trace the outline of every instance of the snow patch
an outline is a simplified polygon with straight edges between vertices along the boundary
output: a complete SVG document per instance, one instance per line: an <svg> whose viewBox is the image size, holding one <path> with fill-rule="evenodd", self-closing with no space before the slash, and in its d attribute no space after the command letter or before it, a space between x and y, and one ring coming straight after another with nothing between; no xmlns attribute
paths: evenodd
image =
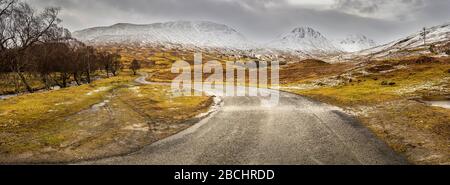
<svg viewBox="0 0 450 185"><path fill-rule="evenodd" d="M334 46L332 42L325 37L319 32L309 27L298 27L289 33L284 35L280 38L268 44L268 48L283 50L293 50L302 51L308 53L336 53L341 51L338 48Z"/></svg>
<svg viewBox="0 0 450 185"><path fill-rule="evenodd" d="M140 87L138 86L134 86L136 87L130 87L129 90L130 90L134 93L139 97L143 97L143 96L140 92Z"/></svg>
<svg viewBox="0 0 450 185"><path fill-rule="evenodd" d="M97 93L106 91L110 89L112 87L101 87L99 88L94 90L87 93L85 94L88 96L92 96L92 95Z"/></svg>
<svg viewBox="0 0 450 185"><path fill-rule="evenodd" d="M222 24L204 21L176 21L172 22L158 23L144 25L128 24L122 23L107 27L100 27L90 28L72 33L74 37L85 42L102 44L107 43L138 43L146 45L149 44L165 44L163 45L178 44L199 47L210 47L243 49L250 48L251 46L245 37L234 29Z"/></svg>
<svg viewBox="0 0 450 185"><path fill-rule="evenodd" d="M145 124L135 124L127 126L121 129L125 130L138 131L146 132L149 131L149 127Z"/></svg>
<svg viewBox="0 0 450 185"><path fill-rule="evenodd" d="M371 39L364 35L350 35L345 38L340 40L338 40L334 41L334 43L337 47L343 51L350 52L354 52L363 50L371 48L378 46L377 45L374 40Z"/></svg>
<svg viewBox="0 0 450 185"><path fill-rule="evenodd" d="M108 104L107 103L111 102L108 100L104 100L103 102L96 104L91 107L92 111L96 111L100 110L100 108L104 107Z"/></svg>

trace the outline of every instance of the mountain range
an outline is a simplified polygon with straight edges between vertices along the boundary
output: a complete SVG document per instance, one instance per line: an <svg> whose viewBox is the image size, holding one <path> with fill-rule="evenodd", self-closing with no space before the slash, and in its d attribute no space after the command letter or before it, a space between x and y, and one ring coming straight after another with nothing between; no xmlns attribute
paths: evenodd
<svg viewBox="0 0 450 185"><path fill-rule="evenodd" d="M334 45L338 47L341 51L350 52L355 52L375 47L377 46L377 43L373 40L364 35L358 34L354 34L356 35L348 35L346 38L334 41Z"/></svg>
<svg viewBox="0 0 450 185"><path fill-rule="evenodd" d="M282 50L292 50L296 51L298 50L303 51L309 53L336 53L340 52L339 48L333 45L333 43L325 37L319 32L309 27L299 27L294 29L289 33L284 35L280 38L269 43L268 46L270 48Z"/></svg>
<svg viewBox="0 0 450 185"><path fill-rule="evenodd" d="M432 27L419 31L408 36L389 43L365 50L355 53L356 55L363 56L369 56L373 58L401 57L415 55L428 54L432 52L441 52L438 50L447 50L450 42L450 24L448 23ZM435 51L431 51L433 47Z"/></svg>
<svg viewBox="0 0 450 185"><path fill-rule="evenodd" d="M163 44L168 45L173 44L187 46L237 49L243 50L247 49L264 48L285 51L298 51L309 54L320 53L334 53L354 51L366 49L374 46L373 41L364 36L350 37L338 42L333 42L311 27L298 27L276 39L268 43L262 44L257 44L250 41L242 34L227 25L204 21L175 21L171 22L159 23L141 25L125 23L121 23L110 26L102 27L94 27L74 32L72 35L78 39L89 44L103 44L126 43L151 44Z"/></svg>
<svg viewBox="0 0 450 185"><path fill-rule="evenodd" d="M188 46L205 47L218 47L242 49L250 47L249 42L244 36L235 30L225 25L211 22L201 21L192 22L190 21L178 21L174 22L157 23L144 25L121 23L106 27L96 27L74 32L73 36L82 41L92 44L125 43L156 44L179 44Z"/></svg>
<svg viewBox="0 0 450 185"><path fill-rule="evenodd" d="M425 43L424 40L424 31L419 31L405 38L400 39L384 45L377 45L373 40L362 34L350 35L342 39L329 39L318 31L310 27L305 26L295 28L291 31L270 42L262 44L257 44L249 40L242 34L229 26L212 22L204 21L174 21L172 22L158 23L141 25L125 23L121 23L105 27L96 27L74 32L72 35L77 39L92 45L114 44L119 43L123 44L134 43L145 45L161 44L166 45L180 45L184 47L217 48L221 48L235 50L262 50L272 52L278 51L296 53L303 56L313 56L319 54L323 56L327 54L339 55L340 60L343 58L354 58L355 56L374 57L376 58L397 55L409 55L412 53L427 53L431 45L441 46L450 42L450 24L445 24L425 29Z"/></svg>

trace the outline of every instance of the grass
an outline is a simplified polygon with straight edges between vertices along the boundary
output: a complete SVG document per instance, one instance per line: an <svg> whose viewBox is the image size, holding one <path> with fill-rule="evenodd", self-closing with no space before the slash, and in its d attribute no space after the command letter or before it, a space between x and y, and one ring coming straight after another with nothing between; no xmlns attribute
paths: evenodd
<svg viewBox="0 0 450 185"><path fill-rule="evenodd" d="M97 81L91 84L67 88L55 91L51 91L39 93L27 94L20 96L11 98L0 102L0 112L2 112L0 119L0 125L3 127L8 127L11 125L15 125L32 124L36 122L41 122L49 120L59 116L66 116L87 108L103 99L105 95L113 89L130 82L134 77L129 76L121 76Z"/></svg>
<svg viewBox="0 0 450 185"><path fill-rule="evenodd" d="M367 114L359 115L358 118L374 132L379 137L385 141L396 151L406 156L412 164L450 164L450 151L449 144L450 126L448 120L450 120L450 111L442 108L428 106L415 101L401 100L389 102L390 103L379 104L371 109Z"/></svg>
<svg viewBox="0 0 450 185"><path fill-rule="evenodd" d="M155 140L149 139L143 139L154 133L158 139L166 137L180 131L190 125L177 125L207 110L212 101L210 97L171 97L170 87L150 85L140 86L134 82L135 76L129 75L129 72L124 72L119 76L95 81L91 84L51 91L26 94L0 101L0 162L10 162L45 161L49 162L62 161L69 161L110 155L116 155L121 152L130 152L130 146L138 147ZM102 107L97 111L91 111L91 107L109 99L108 107ZM139 129L144 129L148 124L152 129L144 133L131 129L140 124ZM131 143L121 144L115 143L127 141Z"/></svg>
<svg viewBox="0 0 450 185"><path fill-rule="evenodd" d="M424 65L411 66L411 68L404 70L400 70L383 74L374 74L367 76L358 76L353 79L351 83L348 83L334 87L325 87L307 90L297 90L296 93L307 95L333 102L335 104L344 106L359 105L370 105L404 98L409 96L413 96L416 94L403 94L398 91L426 83L438 82L445 78L450 78L450 73L446 70L450 68L450 64L422 64ZM382 81L395 83L395 85L382 85Z"/></svg>
<svg viewBox="0 0 450 185"><path fill-rule="evenodd" d="M297 93L318 97L319 96L324 97L322 98L328 97L336 102L341 105L360 104L370 104L388 101L399 97L393 94L393 90L399 88L391 87L380 87L379 83L370 82L366 82L363 84L359 84L356 86L342 86L333 88L329 87L303 91L297 91Z"/></svg>
<svg viewBox="0 0 450 185"><path fill-rule="evenodd" d="M0 152L24 152L28 150L32 150L44 146L55 145L64 139L56 134L57 130L73 129L75 126L54 121L79 112L90 107L95 104L101 102L112 90L130 82L133 78L130 76L120 76L97 81L89 85L85 85L52 91L29 94L10 98L6 100L0 101L0 135L2 142L0 145ZM10 137L1 137L6 135Z"/></svg>
<svg viewBox="0 0 450 185"><path fill-rule="evenodd" d="M14 94L19 93L23 93L27 92L27 90L25 86L17 74L13 73L2 73L4 74L0 74L0 95ZM42 90L46 88L44 83L42 81L38 75L34 74L27 74L26 72L25 77L31 88L35 91ZM90 75L92 79L98 77L106 77L106 75L104 74L100 74L102 73L97 71ZM71 76L68 80L68 84L69 84L74 82L73 76ZM50 82L49 86L57 86L58 84L54 82Z"/></svg>
<svg viewBox="0 0 450 185"><path fill-rule="evenodd" d="M9 74L1 74L0 79L0 95L7 94L13 94L19 92L24 92L27 90L20 79L18 75L11 73L7 73ZM31 88L35 89L35 90L39 89L43 89L45 86L41 81L39 78L30 75L26 77Z"/></svg>
<svg viewBox="0 0 450 185"><path fill-rule="evenodd" d="M190 118L205 110L205 107L209 106L212 102L211 98L205 96L197 97L185 97L187 96L176 97L172 96L172 92L170 87L166 86L156 85L147 85L145 86L139 86L133 87L126 89L120 89L118 92L119 98L125 102L138 109L144 114L149 117L161 119L167 122L175 123L185 119Z"/></svg>
<svg viewBox="0 0 450 185"><path fill-rule="evenodd" d="M310 81L315 80L326 77L329 77L340 74L353 67L353 64L329 64L319 60L313 60L309 59L309 60L300 61L299 63L294 63L286 65L281 67L280 72L280 83L284 85L294 85L300 83L306 83Z"/></svg>
<svg viewBox="0 0 450 185"><path fill-rule="evenodd" d="M361 122L371 129L375 134L390 145L396 151L406 156L413 164L450 164L449 136L450 132L450 110L426 105L411 99L450 95L450 82L450 64L448 58L430 60L425 62L419 58L402 59L379 61L375 61L365 66L365 70L372 73L364 74L354 70L350 80L336 86L319 86L315 89L301 90L290 90L296 93L310 97L320 101L336 105L344 108L355 114ZM393 71L388 71L400 66L404 67Z"/></svg>

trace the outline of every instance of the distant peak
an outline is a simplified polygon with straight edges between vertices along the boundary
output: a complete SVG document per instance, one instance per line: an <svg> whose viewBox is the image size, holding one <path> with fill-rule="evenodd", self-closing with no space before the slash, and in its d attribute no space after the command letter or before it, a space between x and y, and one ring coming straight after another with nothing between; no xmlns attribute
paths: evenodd
<svg viewBox="0 0 450 185"><path fill-rule="evenodd" d="M293 29L292 33L295 33L308 32L306 33L311 32L317 32L317 31L310 27L304 26L306 27L298 27Z"/></svg>
<svg viewBox="0 0 450 185"><path fill-rule="evenodd" d="M293 35L298 38L305 38L309 37L316 38L322 37L322 34L314 29L310 27L305 26L303 27L298 27L293 29L290 34Z"/></svg>
<svg viewBox="0 0 450 185"><path fill-rule="evenodd" d="M367 43L371 45L375 45L375 42L371 39L364 35L360 34L353 34L351 35L347 35L347 37L341 41L342 44L355 43Z"/></svg>
<svg viewBox="0 0 450 185"><path fill-rule="evenodd" d="M351 35L347 35L346 38L349 39L368 39L368 37L364 35L360 34L349 34Z"/></svg>
<svg viewBox="0 0 450 185"><path fill-rule="evenodd" d="M116 27L125 26L134 25L130 23L117 23L111 26L112 27Z"/></svg>

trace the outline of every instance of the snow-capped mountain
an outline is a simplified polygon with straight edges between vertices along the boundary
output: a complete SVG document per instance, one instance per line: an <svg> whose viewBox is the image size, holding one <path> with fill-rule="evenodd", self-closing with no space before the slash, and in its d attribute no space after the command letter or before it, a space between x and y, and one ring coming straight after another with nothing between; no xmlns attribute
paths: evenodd
<svg viewBox="0 0 450 185"><path fill-rule="evenodd" d="M405 38L400 39L380 46L358 52L358 55L363 56L369 55L374 58L398 56L407 56L425 54L430 53L430 45L438 48L443 45L450 43L450 24L444 24L425 29L425 36L423 30L417 32Z"/></svg>
<svg viewBox="0 0 450 185"><path fill-rule="evenodd" d="M341 51L335 46L334 46L332 42L325 37L319 32L309 27L298 27L293 30L289 33L284 35L280 38L268 44L268 47L271 48L281 50L285 50L302 51L302 52L315 54L318 53L322 54L323 53L336 53Z"/></svg>
<svg viewBox="0 0 450 185"><path fill-rule="evenodd" d="M226 50L234 50L249 51L251 55L253 51L260 51L254 55L259 55L263 51L270 53L278 53L282 52L305 57L323 56L331 54L341 54L336 61L353 60L358 57L367 58L397 57L426 54L431 52L430 46L436 47L438 50L450 42L450 24L445 24L425 29L425 46L424 43L424 31L422 30L407 37L381 46L376 46L375 42L367 37L362 35L352 35L344 39L336 41L332 41L328 39L319 32L309 27L299 27L271 42L264 45L257 45L248 40L241 34L234 29L226 25L203 21L177 21L175 22L170 22L141 25L121 23L106 27L96 27L75 32L71 35L77 39L90 44L130 44L135 43L143 45L172 45L178 47L183 47L218 48L223 51Z"/></svg>
<svg viewBox="0 0 450 185"><path fill-rule="evenodd" d="M345 38L334 42L335 46L336 46L343 51L348 52L354 52L363 50L375 47L377 45L374 40L371 39L363 35L359 35L349 35Z"/></svg>
<svg viewBox="0 0 450 185"><path fill-rule="evenodd" d="M179 44L188 46L205 47L231 48L242 49L250 47L249 41L241 34L232 28L222 24L204 21L176 21L174 22L156 23L152 24L140 25L135 24L121 23L106 27L96 27L74 32L73 36L82 41L93 44L122 43L158 44Z"/></svg>

